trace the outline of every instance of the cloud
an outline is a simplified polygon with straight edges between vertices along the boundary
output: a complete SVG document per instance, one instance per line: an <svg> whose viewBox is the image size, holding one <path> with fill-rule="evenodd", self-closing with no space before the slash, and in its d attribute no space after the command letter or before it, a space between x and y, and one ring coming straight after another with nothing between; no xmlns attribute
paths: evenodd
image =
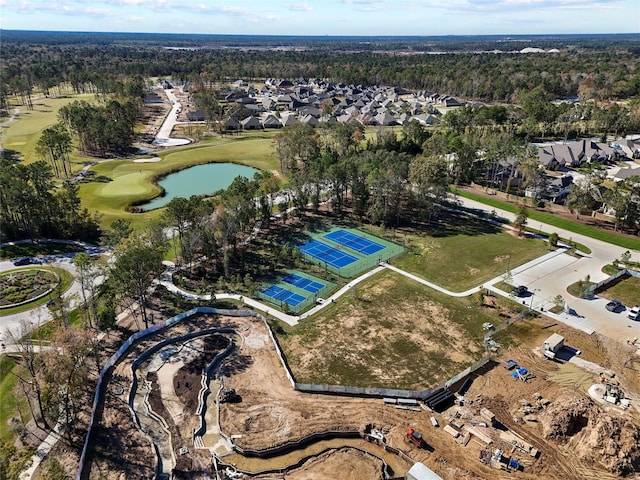
<svg viewBox="0 0 640 480"><path fill-rule="evenodd" d="M413 3L413 6L427 8L437 8L458 13L493 13L498 12L502 13L535 11L546 10L580 10L608 8L615 4L625 3L621 0L509 0L424 0ZM358 0L342 0L345 1L360 1Z"/></svg>
<svg viewBox="0 0 640 480"><path fill-rule="evenodd" d="M289 10L294 11L314 11L313 7L306 3L292 3L294 4L289 4L285 5Z"/></svg>
<svg viewBox="0 0 640 480"><path fill-rule="evenodd" d="M384 3L387 1L385 0L342 0L342 3L348 4L365 5L370 5Z"/></svg>

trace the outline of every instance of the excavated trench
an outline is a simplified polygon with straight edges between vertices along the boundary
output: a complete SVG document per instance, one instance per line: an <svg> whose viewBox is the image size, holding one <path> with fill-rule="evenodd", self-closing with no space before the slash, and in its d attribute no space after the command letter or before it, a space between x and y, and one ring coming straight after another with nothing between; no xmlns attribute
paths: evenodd
<svg viewBox="0 0 640 480"><path fill-rule="evenodd" d="M185 376L184 370L194 370L194 366L213 359L214 351L221 352L223 346L218 343L215 348L204 348L205 336L168 344L155 350L136 366L132 366L134 377L130 394L130 404L141 430L148 435L154 446L157 458L156 478L168 478L181 460L176 458L176 441L191 444L191 438L178 438L183 427L182 416L194 408L194 401L181 395L186 389L197 390L201 385L194 385L193 376ZM384 448L376 444L365 441L358 432L326 432L293 442L277 451L251 452L241 453L240 449L233 450L233 444L220 432L218 394L223 385L215 374L221 363L219 358L210 371L199 374L210 391L201 395L205 406L199 405L198 409L201 416L200 435L195 435L193 448L209 450L222 466L232 466L232 470L251 474L284 473L328 452L350 449L369 455L380 463L380 479L406 474L410 464L389 447ZM202 357L206 352L209 358L199 363L197 357ZM173 378L169 389L166 384L168 374ZM233 348L227 348L220 357L230 354ZM232 343L228 336L212 335L223 338ZM192 382L185 385L185 377Z"/></svg>

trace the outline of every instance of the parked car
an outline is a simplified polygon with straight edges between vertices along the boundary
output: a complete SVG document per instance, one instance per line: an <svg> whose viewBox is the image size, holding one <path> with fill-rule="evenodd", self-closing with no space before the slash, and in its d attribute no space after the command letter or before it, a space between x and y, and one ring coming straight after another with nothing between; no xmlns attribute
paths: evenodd
<svg viewBox="0 0 640 480"><path fill-rule="evenodd" d="M629 319L634 320L640 320L640 306L636 305L630 309L627 315Z"/></svg>
<svg viewBox="0 0 640 480"><path fill-rule="evenodd" d="M18 266L28 265L31 263L31 259L28 257L22 257L12 260L13 265Z"/></svg>
<svg viewBox="0 0 640 480"><path fill-rule="evenodd" d="M514 293L517 297L521 297L524 296L528 293L528 289L526 286L522 285L518 286L513 289L513 295Z"/></svg>
<svg viewBox="0 0 640 480"><path fill-rule="evenodd" d="M613 299L615 300L612 300L606 304L606 309L609 311L614 312L620 308L622 307L622 303L618 300Z"/></svg>

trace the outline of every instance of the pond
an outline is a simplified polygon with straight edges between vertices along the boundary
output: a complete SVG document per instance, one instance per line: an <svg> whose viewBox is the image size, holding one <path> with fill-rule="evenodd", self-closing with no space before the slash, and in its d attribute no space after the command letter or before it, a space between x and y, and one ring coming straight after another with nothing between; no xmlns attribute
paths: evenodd
<svg viewBox="0 0 640 480"><path fill-rule="evenodd" d="M211 163L191 167L168 175L157 183L165 190L165 195L157 197L149 202L138 206L146 211L166 206L173 198L180 197L188 198L194 195L207 195L228 187L238 175L251 179L259 170L247 166L231 163Z"/></svg>

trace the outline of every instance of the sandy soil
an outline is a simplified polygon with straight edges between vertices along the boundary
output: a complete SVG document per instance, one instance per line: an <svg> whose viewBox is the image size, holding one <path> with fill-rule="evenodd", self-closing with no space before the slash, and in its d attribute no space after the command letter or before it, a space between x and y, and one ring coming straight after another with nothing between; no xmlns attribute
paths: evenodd
<svg viewBox="0 0 640 480"><path fill-rule="evenodd" d="M202 316L144 342L117 367L108 386L101 429L98 434L92 472L96 479L147 478L153 471L151 447L146 436L134 426L126 401L129 385L129 364L136 354L167 336L213 325L233 326L242 338L235 337L238 349L222 367L220 381L227 387L234 388L243 401L221 404L220 430L241 447L260 449L294 440L318 431L360 429L372 422L384 432L388 444L402 450L413 460L423 462L445 479L514 478L512 474L489 468L478 460L484 445L475 439L463 447L440 428L434 428L428 419L433 414L443 427L456 411L468 422L478 418L481 407L489 408L503 427L519 435L541 452L537 459L517 451L511 453L525 468L516 478L535 480L544 479L581 480L618 478L624 462L616 460L616 451L623 451L628 459L636 458L633 435L624 432L639 430L640 416L636 409L620 414L593 403L585 393L587 385L598 380L597 373L548 361L533 351L554 331L566 337L568 344L583 351L581 357L615 372L622 389L631 397L640 397L640 358L631 356L629 347L595 336L590 336L544 318L528 321L521 334L524 338L519 346L505 347L498 352L495 363L476 375L462 406L456 406L441 414L400 410L383 404L382 400L304 394L293 391L264 324L252 318L209 317ZM189 444L194 418L192 414L198 369L223 347L221 340L209 339L200 353L176 368L158 371L158 375L172 375L161 380L174 388L162 392L156 381L158 409L168 396L183 405L184 415L173 418L175 431L180 432L182 446L189 446L189 453L179 458L179 478L207 478L210 454ZM327 446L317 445L318 452L331 448L278 479L338 478L350 480L380 478L381 461L347 446L362 448L384 458L392 467L396 475L405 475L411 463L374 445L358 440L334 440ZM566 429L562 435L549 435L550 425L575 422L561 417L567 403L585 405L578 422L580 429ZM286 460L280 458L268 460L246 459L234 454L222 460L256 471L269 469ZM535 379L525 383L512 379L501 365L506 358L513 358L535 374ZM534 404L535 393L549 401L547 409L534 412L534 421L523 421L521 399ZM422 433L431 450L419 449L405 441L405 431L412 426ZM619 442L611 444L606 442L606 432L618 432ZM302 454L296 453L286 459L287 464L295 463ZM510 447L497 441L491 448L500 446L508 453ZM598 451L599 442L606 446Z"/></svg>

